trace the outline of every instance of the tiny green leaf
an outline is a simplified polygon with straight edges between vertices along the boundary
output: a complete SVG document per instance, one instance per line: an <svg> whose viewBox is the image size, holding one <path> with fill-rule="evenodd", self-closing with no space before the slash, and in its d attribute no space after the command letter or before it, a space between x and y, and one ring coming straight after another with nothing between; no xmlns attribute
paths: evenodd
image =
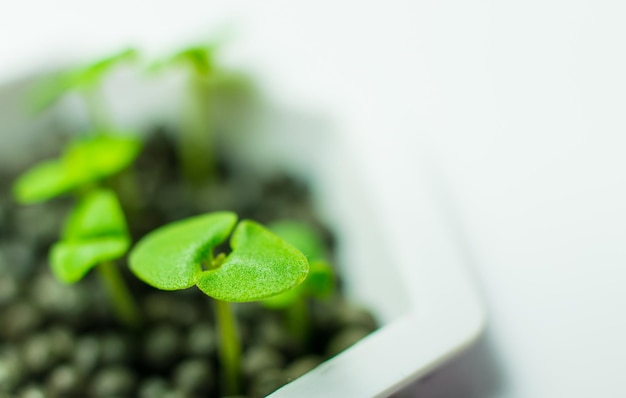
<svg viewBox="0 0 626 398"><path fill-rule="evenodd" d="M47 200L117 173L128 167L141 151L141 140L125 135L110 135L106 134L78 140L70 144L67 149L60 158L40 163L25 172L14 184L13 193L17 201L24 203L33 203Z"/></svg>
<svg viewBox="0 0 626 398"><path fill-rule="evenodd" d="M119 64L125 62L133 60L137 58L138 52L134 49L126 49L122 51L84 66L67 71L59 73L44 80L40 84L36 85L30 94L29 101L33 110L40 111L46 108L55 102L61 97L71 91L92 89L101 84L107 73Z"/></svg>
<svg viewBox="0 0 626 398"><path fill-rule="evenodd" d="M141 142L138 138L122 134L111 135L108 131L107 134L102 134L73 142L67 149L63 156L63 159L73 180L89 182L115 174L129 166L138 155L141 149Z"/></svg>
<svg viewBox="0 0 626 398"><path fill-rule="evenodd" d="M319 260L310 263L309 273L305 281L293 289L287 291L278 295L267 298L261 302L263 306L273 309L279 309L286 308L292 305L301 297L314 297L318 299L324 299L329 297L335 289L335 284L334 273L331 267L323 260Z"/></svg>
<svg viewBox="0 0 626 398"><path fill-rule="evenodd" d="M225 301L236 302L242 302L260 300L286 291L298 285L306 278L308 271L308 263L304 255L294 247L254 221L244 220L238 225L233 234L231 241L232 252L228 255L221 266L214 270L204 271L197 282L198 287L209 296Z"/></svg>
<svg viewBox="0 0 626 398"><path fill-rule="evenodd" d="M39 163L20 176L13 186L13 194L16 200L21 203L34 203L44 201L62 194L74 188L74 184L66 171L64 163L58 160L52 160Z"/></svg>
<svg viewBox="0 0 626 398"><path fill-rule="evenodd" d="M120 238L113 237L82 241L61 241L53 245L50 255L50 261L54 275L60 280L66 283L74 283L82 279L90 269L102 262L114 260L123 256L129 247L129 242L128 238Z"/></svg>
<svg viewBox="0 0 626 398"><path fill-rule="evenodd" d="M262 301L263 305L269 308L277 309L289 307L302 296L323 299L328 297L334 290L335 282L333 269L329 265L324 259L325 255L324 246L320 237L308 224L300 222L287 220L272 223L269 227L276 234L299 249L308 258L310 265L309 273L305 281L294 289L285 292Z"/></svg>
<svg viewBox="0 0 626 398"><path fill-rule="evenodd" d="M119 203L114 193L107 190L98 190L88 194L74 209L68 218L63 233L63 240L82 240L95 239L108 236L128 236L128 232L125 219Z"/></svg>
<svg viewBox="0 0 626 398"><path fill-rule="evenodd" d="M320 299L328 298L333 292L335 288L335 282L334 271L326 261L322 260L311 262L309 276L306 281L305 288L308 295Z"/></svg>
<svg viewBox="0 0 626 398"><path fill-rule="evenodd" d="M195 46L193 47L189 47L172 56L169 62L174 63L186 63L194 69L198 74L207 75L213 71L215 66L214 63L214 59L215 47L211 46Z"/></svg>
<svg viewBox="0 0 626 398"><path fill-rule="evenodd" d="M218 212L194 217L169 224L154 231L144 237L131 252L129 259L130 268L140 279L154 287L165 290L171 290L184 289L195 285L202 271L202 263L208 259L213 248L227 239L237 221L237 216L230 212Z"/></svg>
<svg viewBox="0 0 626 398"><path fill-rule="evenodd" d="M60 280L69 283L77 282L93 267L102 262L114 260L120 257L128 250L130 243L125 220L119 203L115 195L109 190L98 190L90 193L82 199L69 216L64 229L63 240L53 246L50 253L50 260L53 272Z"/></svg>
<svg viewBox="0 0 626 398"><path fill-rule="evenodd" d="M288 220L271 223L268 227L271 231L297 248L305 255L310 262L325 258L325 253L324 244L316 231L314 230L306 223Z"/></svg>

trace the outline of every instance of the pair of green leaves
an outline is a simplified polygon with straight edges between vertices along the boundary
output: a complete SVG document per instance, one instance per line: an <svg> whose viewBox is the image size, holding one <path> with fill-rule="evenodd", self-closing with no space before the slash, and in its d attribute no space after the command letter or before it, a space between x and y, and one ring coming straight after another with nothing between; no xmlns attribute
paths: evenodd
<svg viewBox="0 0 626 398"><path fill-rule="evenodd" d="M22 175L16 182L13 188L14 197L21 203L30 203L41 202L91 184L99 180L117 173L129 166L141 151L141 141L136 138L125 135L101 134L96 136L84 138L71 143L66 149L60 158L39 163Z"/></svg>
<svg viewBox="0 0 626 398"><path fill-rule="evenodd" d="M199 216L172 223L150 233L139 242L131 252L129 262L132 271L143 281L154 287L165 290L183 289L196 285L206 294L222 301L241 302L261 300L281 293L293 288L306 278L309 268L307 259L300 251L256 222L248 220L243 220L237 224L237 216L230 212L218 212ZM230 244L232 250L230 254L213 256L214 248L225 241L232 232Z"/></svg>
<svg viewBox="0 0 626 398"><path fill-rule="evenodd" d="M50 252L50 261L53 272L57 278L66 283L73 283L79 281L92 268L101 263L114 260L123 256L129 248L130 240L124 216L119 203L114 193L108 190L96 190L85 196L73 210L66 222L62 236L62 240L54 244Z"/></svg>

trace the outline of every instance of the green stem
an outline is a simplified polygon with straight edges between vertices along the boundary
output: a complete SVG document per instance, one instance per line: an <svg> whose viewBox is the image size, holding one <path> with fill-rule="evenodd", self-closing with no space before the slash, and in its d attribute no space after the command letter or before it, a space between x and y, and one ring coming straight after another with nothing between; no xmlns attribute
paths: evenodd
<svg viewBox="0 0 626 398"><path fill-rule="evenodd" d="M215 301L217 328L220 343L218 348L220 361L223 372L224 388L225 395L237 395L240 391L241 357L241 346L237 331L235 318L230 303L216 299Z"/></svg>
<svg viewBox="0 0 626 398"><path fill-rule="evenodd" d="M286 319L286 327L294 338L300 343L303 348L307 346L309 342L309 316L306 299L301 294L291 305L287 307L285 311Z"/></svg>
<svg viewBox="0 0 626 398"><path fill-rule="evenodd" d="M111 262L103 262L96 267L100 277L112 301L114 313L120 322L131 328L137 328L140 324L140 317L138 309L125 283L121 274L115 264Z"/></svg>
<svg viewBox="0 0 626 398"><path fill-rule="evenodd" d="M99 133L106 131L112 128L113 124L102 94L98 88L92 88L83 92L84 103L87 109L87 113L95 130Z"/></svg>
<svg viewBox="0 0 626 398"><path fill-rule="evenodd" d="M184 107L179 144L179 155L184 176L192 185L197 186L205 182L212 182L215 178L215 166L213 142L214 139L211 126L211 111L209 89L203 76L193 74L189 81L189 89L188 104Z"/></svg>

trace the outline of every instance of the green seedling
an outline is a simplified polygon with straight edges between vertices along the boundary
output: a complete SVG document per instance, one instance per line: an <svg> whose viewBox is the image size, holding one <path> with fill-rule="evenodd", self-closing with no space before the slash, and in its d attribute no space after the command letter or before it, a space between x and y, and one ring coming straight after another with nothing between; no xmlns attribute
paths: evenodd
<svg viewBox="0 0 626 398"><path fill-rule="evenodd" d="M63 231L61 240L54 244L50 251L50 261L53 273L60 280L69 284L79 282L92 268L96 267L103 282L111 298L116 316L122 322L131 327L137 326L139 322L139 315L132 298L118 270L112 262L124 256L130 245L130 239L124 216L119 203L114 193L108 190L94 190L83 197L68 217Z"/></svg>
<svg viewBox="0 0 626 398"><path fill-rule="evenodd" d="M36 111L40 111L48 107L69 93L78 93L82 98L94 128L94 133L103 133L112 127L110 114L102 99L102 86L105 79L112 70L121 64L138 59L138 52L132 48L120 52L81 67L66 71L53 76L36 86L30 98L32 108Z"/></svg>
<svg viewBox="0 0 626 398"><path fill-rule="evenodd" d="M70 143L64 152L59 158L39 163L24 173L16 182L13 187L13 195L19 203L33 203L45 201L70 192L78 193L86 190L103 179L117 174L129 166L138 155L141 149L141 142L136 138L128 136L108 134L83 138Z"/></svg>
<svg viewBox="0 0 626 398"><path fill-rule="evenodd" d="M230 302L245 302L261 300L291 290L306 279L309 267L306 257L297 249L254 221L244 220L237 224L237 216L230 212L217 212L194 217L169 224L152 232L138 242L131 252L129 258L130 268L139 279L156 288L166 290L184 289L195 285L207 295L215 299L217 327L220 338L220 357L227 394L237 394L239 387L241 352L241 344L238 338L236 325ZM213 253L216 247L226 241L230 234L231 253Z"/></svg>
<svg viewBox="0 0 626 398"><path fill-rule="evenodd" d="M249 91L250 83L242 74L220 67L216 59L216 55L219 45L199 45L185 48L172 56L156 64L155 69L166 67L182 68L186 71L187 88L186 103L183 103L179 142L179 156L183 173L186 179L195 186L216 180L216 128L217 108L225 98L225 93L240 91Z"/></svg>
<svg viewBox="0 0 626 398"><path fill-rule="evenodd" d="M119 320L130 326L136 326L139 319L135 306L119 272L111 262L120 257L128 250L129 240L125 220L116 196L110 191L100 190L96 188L102 179L118 173L131 164L141 149L141 142L131 136L99 135L84 138L71 143L59 158L39 163L24 173L13 185L13 194L17 201L24 204L42 202L67 193L72 193L79 198L79 202L68 218L60 241L51 248L50 261L54 275L60 280L67 283L76 283L95 265L111 296L114 310Z"/></svg>
<svg viewBox="0 0 626 398"><path fill-rule="evenodd" d="M261 301L262 306L272 309L284 310L285 314L287 327L295 338L303 344L308 343L310 328L309 329L310 319L307 302L309 298L320 299L326 299L334 293L335 287L335 279L333 269L327 262L324 245L320 236L308 224L295 221L279 221L268 226L271 231L300 250L308 259L310 266L308 277L302 284L293 289L265 300Z"/></svg>

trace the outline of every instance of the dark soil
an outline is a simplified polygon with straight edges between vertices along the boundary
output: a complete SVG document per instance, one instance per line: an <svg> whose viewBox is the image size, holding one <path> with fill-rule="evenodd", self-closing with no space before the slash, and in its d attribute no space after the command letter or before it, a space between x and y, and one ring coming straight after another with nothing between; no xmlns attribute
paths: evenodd
<svg viewBox="0 0 626 398"><path fill-rule="evenodd" d="M47 250L58 237L63 220L72 205L72 198L56 199L43 204L24 206L15 204L10 198L10 185L21 170L0 170L0 345L0 396L32 398L41 397L204 397L221 396L220 373L216 350L217 340L214 328L211 299L195 288L174 292L163 292L143 284L127 271L126 263L118 262L145 317L141 331L132 332L121 327L112 316L107 297L95 274L74 285L63 285L51 275L47 261ZM313 212L307 187L287 174L264 179L236 164L220 162L218 182L190 190L180 177L176 156L168 135L161 131L152 135L131 173L127 173L107 183L119 189L135 241L149 231L171 221L213 210L234 210L243 218L250 218L264 223L285 218L306 221L323 232L332 254L333 238L320 223ZM261 397L303 374L371 332L377 326L370 313L346 301L339 292L327 301L308 302L312 325L310 342L303 344L296 341L283 326L283 313L266 309L255 303L235 304L244 349L242 392L252 397ZM126 190L133 179L140 192Z"/></svg>

